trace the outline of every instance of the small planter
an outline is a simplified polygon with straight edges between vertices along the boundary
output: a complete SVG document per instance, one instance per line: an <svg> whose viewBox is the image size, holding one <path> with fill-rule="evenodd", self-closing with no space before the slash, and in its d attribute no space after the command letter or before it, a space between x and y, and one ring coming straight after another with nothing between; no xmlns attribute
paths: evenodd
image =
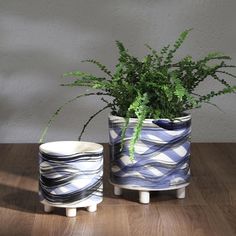
<svg viewBox="0 0 236 236"><path fill-rule="evenodd" d="M139 191L139 199L140 203L150 203L150 191L172 190L177 189L177 198L185 198L185 187L189 184L190 174L190 139L189 141L191 130L191 116L187 115L183 117L177 118L172 122L167 119L162 119L158 120L148 119L144 121L139 141L135 145L135 157L134 161L131 161L129 155L129 145L137 119L131 119L126 133L124 147L122 151L120 150L121 144L121 133L124 122L124 118L110 115L109 119L110 145L111 156L110 165L110 181L114 186L114 195L122 195L122 189L130 189Z"/></svg>
<svg viewBox="0 0 236 236"><path fill-rule="evenodd" d="M66 208L66 215L70 217L76 216L76 208L87 207L88 212L92 212L96 211L98 203L102 202L103 198L103 186L102 182L103 170L103 147L99 144L87 142L67 141L62 141L60 142L51 142L40 145L39 150L39 168L40 172L39 185L39 190L40 200L44 207L45 212L51 212L55 206L56 207Z"/></svg>

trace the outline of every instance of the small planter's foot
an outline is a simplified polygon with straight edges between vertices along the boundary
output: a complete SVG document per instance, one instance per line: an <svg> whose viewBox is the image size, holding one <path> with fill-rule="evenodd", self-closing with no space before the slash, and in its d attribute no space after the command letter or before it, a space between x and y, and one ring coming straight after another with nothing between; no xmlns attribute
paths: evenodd
<svg viewBox="0 0 236 236"><path fill-rule="evenodd" d="M147 191L139 191L139 202L145 204L151 203L150 202L150 193Z"/></svg>
<svg viewBox="0 0 236 236"><path fill-rule="evenodd" d="M87 206L87 211L90 212L96 212L97 208L97 205L92 205L88 207Z"/></svg>
<svg viewBox="0 0 236 236"><path fill-rule="evenodd" d="M48 213L52 212L54 208L53 207L48 205L44 205L44 211Z"/></svg>
<svg viewBox="0 0 236 236"><path fill-rule="evenodd" d="M118 196L122 195L122 188L118 187L119 186L114 186L114 195Z"/></svg>
<svg viewBox="0 0 236 236"><path fill-rule="evenodd" d="M75 208L66 208L66 216L69 217L76 217L77 213L77 209Z"/></svg>
<svg viewBox="0 0 236 236"><path fill-rule="evenodd" d="M176 196L178 199L182 199L185 198L185 187L179 189L178 188L176 192Z"/></svg>

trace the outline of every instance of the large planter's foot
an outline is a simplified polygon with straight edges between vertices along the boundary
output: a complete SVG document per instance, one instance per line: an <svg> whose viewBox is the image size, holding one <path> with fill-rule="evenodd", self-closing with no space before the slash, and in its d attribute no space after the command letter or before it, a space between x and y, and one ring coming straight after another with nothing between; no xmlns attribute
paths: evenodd
<svg viewBox="0 0 236 236"><path fill-rule="evenodd" d="M96 212L97 208L97 205L92 205L88 207L87 206L87 211L90 212Z"/></svg>
<svg viewBox="0 0 236 236"><path fill-rule="evenodd" d="M52 212L54 208L55 207L53 207L49 205L46 205L45 203L44 207L44 211L48 213Z"/></svg>
<svg viewBox="0 0 236 236"><path fill-rule="evenodd" d="M66 208L66 216L69 217L76 217L77 213L77 209L75 208Z"/></svg>
<svg viewBox="0 0 236 236"><path fill-rule="evenodd" d="M179 189L178 188L176 192L176 196L178 199L182 199L185 198L185 187Z"/></svg>
<svg viewBox="0 0 236 236"><path fill-rule="evenodd" d="M150 193L147 191L139 191L139 202L145 204L151 203L150 202Z"/></svg>
<svg viewBox="0 0 236 236"><path fill-rule="evenodd" d="M119 186L114 186L114 195L118 196L122 195L122 188L118 187Z"/></svg>

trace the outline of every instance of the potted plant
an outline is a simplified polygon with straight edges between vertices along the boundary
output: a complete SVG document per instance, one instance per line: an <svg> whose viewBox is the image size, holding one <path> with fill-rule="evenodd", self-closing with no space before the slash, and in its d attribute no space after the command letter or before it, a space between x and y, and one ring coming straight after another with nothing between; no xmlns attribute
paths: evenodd
<svg viewBox="0 0 236 236"><path fill-rule="evenodd" d="M225 75L236 78L236 76L225 70L235 66L225 63L232 59L220 53L211 53L198 60L194 60L190 55L176 61L174 55L189 34L190 30L183 31L173 45L167 45L158 52L147 44L148 54L141 60L131 55L121 42L115 41L119 51L119 61L113 73L96 60L85 60L96 65L107 75L102 77L79 71L67 73L64 75L75 78L73 82L62 85L71 87L84 86L99 90L98 91L80 95L70 100L66 104L84 96L89 96L93 95L100 96L105 106L90 117L85 124L79 137L80 139L90 121L105 109L111 108L109 120L111 155L110 164L110 181L115 186L114 193L120 196L122 188L139 190L140 202L149 203L149 191L160 190L177 189L177 198L185 198L185 187L189 184L190 170L189 164L190 160L190 147L191 119L190 110L201 107L202 103L216 104L211 103L211 99L216 96L236 92L236 87L229 84L221 75ZM195 92L195 88L207 78L211 79L218 83L222 84L222 89L218 91L212 91L203 95ZM64 103L54 114L48 123L43 136L55 117L63 109ZM112 97L112 101L106 99L106 95Z"/></svg>

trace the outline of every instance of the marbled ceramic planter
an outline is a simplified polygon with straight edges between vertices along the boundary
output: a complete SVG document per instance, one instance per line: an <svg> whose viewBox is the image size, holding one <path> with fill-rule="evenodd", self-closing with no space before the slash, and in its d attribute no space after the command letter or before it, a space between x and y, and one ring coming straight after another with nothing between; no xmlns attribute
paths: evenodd
<svg viewBox="0 0 236 236"><path fill-rule="evenodd" d="M58 142L51 142L40 145L39 152L39 194L41 203L44 204L44 210L48 212L52 211L54 207L66 208L66 215L70 217L76 216L76 208L86 207L89 212L93 212L97 210L97 206L103 199L103 185L102 181L103 173L103 149L102 145L89 142L67 141L60 141Z"/></svg>
<svg viewBox="0 0 236 236"><path fill-rule="evenodd" d="M183 117L177 118L172 122L167 119L154 120L152 119L146 119L144 122L139 141L135 144L135 160L131 162L129 155L129 143L133 133L133 129L137 123L137 119L130 119L125 138L125 142L123 150L120 150L121 142L121 134L124 123L124 118L110 115L109 119L110 145L110 181L114 186L114 195L122 195L122 189L130 189L139 191L139 201L142 203L149 203L150 199L149 191L153 191L170 190L177 189L177 198L185 198L185 187L189 184L190 174L190 144L191 122L191 116L187 115Z"/></svg>

